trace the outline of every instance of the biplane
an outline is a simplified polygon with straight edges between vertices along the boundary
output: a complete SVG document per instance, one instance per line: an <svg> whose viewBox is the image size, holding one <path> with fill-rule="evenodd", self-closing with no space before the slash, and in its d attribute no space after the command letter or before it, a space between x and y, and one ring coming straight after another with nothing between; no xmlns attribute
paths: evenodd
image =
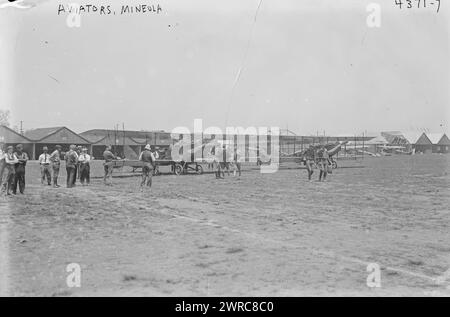
<svg viewBox="0 0 450 317"><path fill-rule="evenodd" d="M338 167L337 162L334 158L335 154L336 155L341 151L343 146L348 142L346 141L342 142L330 143L324 145L312 145L306 149L300 150L290 154L286 153L280 152L280 162L287 161L291 161L293 160L300 163L305 162L305 157L308 151L314 151L314 157L315 165L317 165L319 158L319 152L323 146L327 149L329 158L333 169L335 169Z"/></svg>

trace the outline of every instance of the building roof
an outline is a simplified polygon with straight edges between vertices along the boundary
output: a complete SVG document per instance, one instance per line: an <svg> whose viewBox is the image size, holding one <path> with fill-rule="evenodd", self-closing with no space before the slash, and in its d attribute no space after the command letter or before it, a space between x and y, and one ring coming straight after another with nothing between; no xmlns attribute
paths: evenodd
<svg viewBox="0 0 450 317"><path fill-rule="evenodd" d="M124 134L126 137L134 138L138 138L149 139L156 133L160 134L163 133L167 133L169 132L159 131L140 131L124 130L102 129L94 129L86 131L85 131L79 134L82 136L94 136L92 135L101 136L106 136L115 137L113 136L122 137L123 137Z"/></svg>
<svg viewBox="0 0 450 317"><path fill-rule="evenodd" d="M438 144L442 138L443 138L445 134L443 133L427 133L426 135L432 143L433 144Z"/></svg>
<svg viewBox="0 0 450 317"><path fill-rule="evenodd" d="M440 139L439 144L440 145L450 145L450 138L446 135L448 134L444 134L442 138Z"/></svg>
<svg viewBox="0 0 450 317"><path fill-rule="evenodd" d="M82 137L89 141L92 144L94 144L105 138L105 136L97 135L82 135Z"/></svg>
<svg viewBox="0 0 450 317"><path fill-rule="evenodd" d="M131 138L130 136L130 139L139 144L144 145L148 143L150 144L154 142L150 141L153 139L151 138L148 139L144 138Z"/></svg>
<svg viewBox="0 0 450 317"><path fill-rule="evenodd" d="M65 144L69 143L74 144L91 144L88 140L66 127L52 127L48 128L40 128L29 130L25 132L25 136L31 140L37 143L58 143Z"/></svg>
<svg viewBox="0 0 450 317"><path fill-rule="evenodd" d="M426 133L427 137L429 138L433 145L450 145L450 140L446 134L444 133Z"/></svg>
<svg viewBox="0 0 450 317"><path fill-rule="evenodd" d="M24 132L25 136L32 140L39 140L58 131L60 129L64 127L51 127L47 128L42 128L32 129Z"/></svg>
<svg viewBox="0 0 450 317"><path fill-rule="evenodd" d="M116 145L121 146L125 144L126 145L140 145L142 144L136 142L132 139L128 137L123 137L123 136L115 138L113 137L115 136L106 136L99 139L98 139L94 142L92 142L92 145L107 145L105 146L112 145Z"/></svg>
<svg viewBox="0 0 450 317"><path fill-rule="evenodd" d="M26 137L18 133L12 129L6 126L2 125L0 125L0 142L7 143L32 143L32 141Z"/></svg>
<svg viewBox="0 0 450 317"><path fill-rule="evenodd" d="M428 145L432 144L432 143L425 133L421 132L410 132L406 133L403 133L403 135L410 144L417 145Z"/></svg>
<svg viewBox="0 0 450 317"><path fill-rule="evenodd" d="M392 144L407 143L407 141L400 131L385 131L380 133L390 144Z"/></svg>
<svg viewBox="0 0 450 317"><path fill-rule="evenodd" d="M96 130L90 130L79 134L88 140L93 144L98 145L102 142L106 143L111 142L110 144L115 144L114 139L116 139L116 144L121 145L123 144L124 135L123 131L105 130L98 129ZM125 139L127 145L131 145L154 144L156 139L155 132L129 131L125 131ZM142 136L135 137L129 135L138 135L142 133Z"/></svg>

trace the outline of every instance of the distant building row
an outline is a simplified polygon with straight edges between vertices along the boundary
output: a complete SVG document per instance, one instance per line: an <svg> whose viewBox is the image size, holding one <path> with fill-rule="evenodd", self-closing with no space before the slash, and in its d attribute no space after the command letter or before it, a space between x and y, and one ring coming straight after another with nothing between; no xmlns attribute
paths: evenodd
<svg viewBox="0 0 450 317"><path fill-rule="evenodd" d="M85 146L94 157L100 159L107 145L112 145L114 150L119 156L136 159L146 143L163 148L168 148L173 142L170 133L162 131L152 131L148 132L142 131L95 129L78 134L66 127L40 128L27 131L22 135L5 126L0 126L0 142L9 145L23 144L25 150L32 159L36 159L42 151L42 147L46 146L52 151L57 144L62 145L63 151L67 151L70 144ZM377 137L327 137L295 136L281 135L280 150L283 151L294 146L294 152L308 146L308 144L348 141L355 143L364 142L364 147L371 146L375 149L387 145L403 147L408 150L425 153L450 153L450 140L445 133L417 133L383 132Z"/></svg>
<svg viewBox="0 0 450 317"><path fill-rule="evenodd" d="M404 146L408 150L413 150L417 153L450 153L450 140L448 136L444 133L404 133L395 131L393 132L382 132L381 134L387 141L389 145L396 146Z"/></svg>

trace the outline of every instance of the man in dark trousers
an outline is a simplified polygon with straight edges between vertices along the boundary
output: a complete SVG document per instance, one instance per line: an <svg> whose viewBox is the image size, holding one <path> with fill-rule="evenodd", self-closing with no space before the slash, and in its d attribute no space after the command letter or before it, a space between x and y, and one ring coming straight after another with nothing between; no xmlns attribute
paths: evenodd
<svg viewBox="0 0 450 317"><path fill-rule="evenodd" d="M28 156L26 152L23 151L23 147L20 143L16 147L16 152L14 153L18 160L18 163L15 164L15 179L12 192L16 195L17 189L17 185L21 194L24 194L25 186L25 170L26 164L28 160Z"/></svg>
<svg viewBox="0 0 450 317"><path fill-rule="evenodd" d="M155 157L151 151L151 147L148 143L144 149L144 150L140 155L139 159L142 163L143 161L142 173L141 190L142 190L144 186L151 187L152 183L152 178L153 172L155 165L156 160Z"/></svg>
<svg viewBox="0 0 450 317"><path fill-rule="evenodd" d="M51 186L51 174L50 170L51 166L50 165L51 163L50 158L50 154L48 154L48 149L45 145L43 148L43 152L39 157L39 162L41 170L41 183L43 186L46 180L49 186Z"/></svg>
<svg viewBox="0 0 450 317"><path fill-rule="evenodd" d="M70 150L66 153L65 158L66 162L67 182L67 188L71 188L75 186L76 168L76 167L78 163L78 156L75 150L76 150L76 146L74 145L70 145Z"/></svg>
<svg viewBox="0 0 450 317"><path fill-rule="evenodd" d="M78 158L79 169L80 181L82 185L82 186L89 185L90 183L90 163L91 157L87 152L87 148L84 147Z"/></svg>
<svg viewBox="0 0 450 317"><path fill-rule="evenodd" d="M52 153L50 157L50 161L52 162L53 178L53 187L57 188L61 186L58 184L58 180L60 168L61 158L61 151L62 147L60 145L56 145L55 148L56 148L54 152Z"/></svg>
<svg viewBox="0 0 450 317"><path fill-rule="evenodd" d="M111 150L111 146L107 146L105 152L104 150L103 156L105 161L104 164L104 184L110 186L112 186L112 182L113 164L114 164L113 160L119 159L113 154Z"/></svg>
<svg viewBox="0 0 450 317"><path fill-rule="evenodd" d="M314 173L313 168L313 167L315 160L315 150L313 145L310 145L308 149L305 151L303 159L305 165L308 173L308 180L311 181L312 174Z"/></svg>
<svg viewBox="0 0 450 317"><path fill-rule="evenodd" d="M329 157L327 149L323 146L322 146L320 151L319 154L319 169L320 167L319 181L325 181L328 173L329 159Z"/></svg>

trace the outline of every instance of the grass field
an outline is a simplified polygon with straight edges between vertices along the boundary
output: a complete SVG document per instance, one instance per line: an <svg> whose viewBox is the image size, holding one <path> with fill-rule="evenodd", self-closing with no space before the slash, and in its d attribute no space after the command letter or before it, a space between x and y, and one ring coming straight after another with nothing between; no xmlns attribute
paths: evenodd
<svg viewBox="0 0 450 317"><path fill-rule="evenodd" d="M37 165L31 161L27 169L27 187L25 196L2 197L0 201L0 248L4 271L0 285L10 295L78 296L85 295L241 296L250 295L286 296L301 295L362 295L366 296L397 295L450 296L450 222L449 155L425 155L367 158L361 162L343 161L326 182L307 181L306 171L301 169L283 169L274 174L261 174L256 170L248 168L240 178L228 177L217 181L212 174L179 176L165 175L154 177L151 191L139 192L138 177L115 178L113 187L105 187L100 178L94 178L90 187L63 188L55 189L40 185ZM66 284L66 265L77 262L81 267L81 288L69 288ZM377 263L381 268L381 288L369 288L366 284L368 263ZM94 166L93 176L101 176L101 164Z"/></svg>

